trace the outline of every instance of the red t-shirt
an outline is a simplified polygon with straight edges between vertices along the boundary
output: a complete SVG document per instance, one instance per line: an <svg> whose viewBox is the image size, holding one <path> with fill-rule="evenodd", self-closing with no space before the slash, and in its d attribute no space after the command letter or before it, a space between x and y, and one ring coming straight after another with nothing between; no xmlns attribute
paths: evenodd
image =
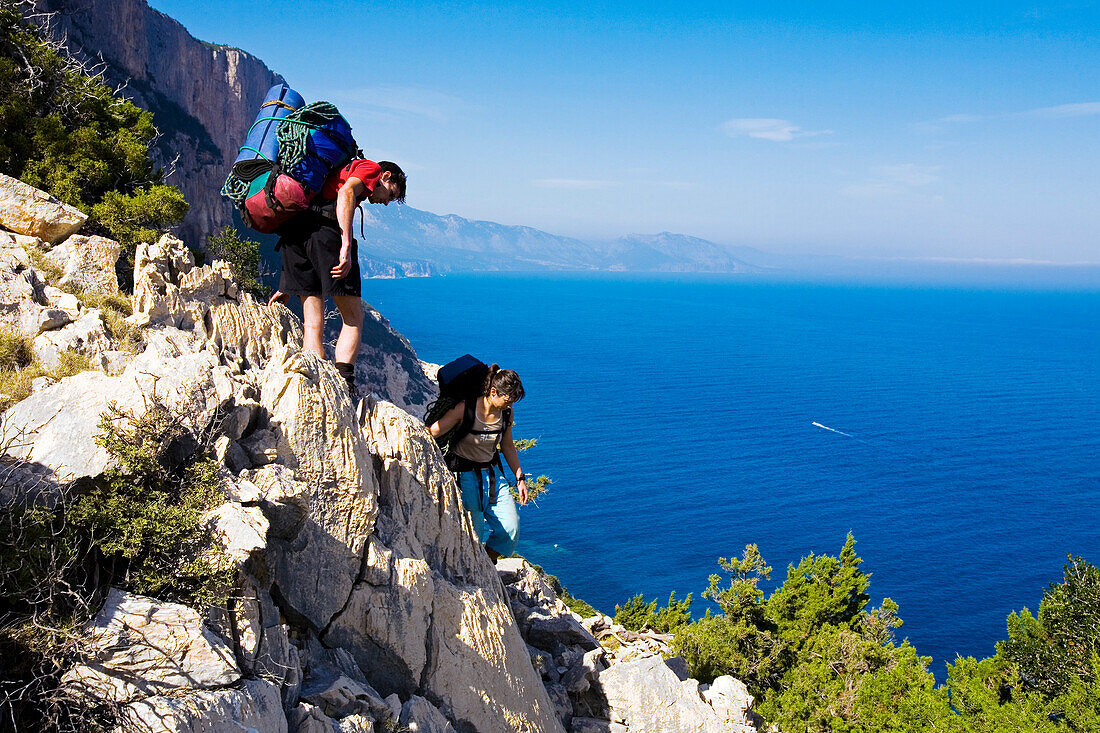
<svg viewBox="0 0 1100 733"><path fill-rule="evenodd" d="M340 189L352 176L362 181L370 193L377 183L382 171L378 164L373 161L363 159L353 160L353 161L328 178L322 188L319 195L323 199L336 199Z"/></svg>

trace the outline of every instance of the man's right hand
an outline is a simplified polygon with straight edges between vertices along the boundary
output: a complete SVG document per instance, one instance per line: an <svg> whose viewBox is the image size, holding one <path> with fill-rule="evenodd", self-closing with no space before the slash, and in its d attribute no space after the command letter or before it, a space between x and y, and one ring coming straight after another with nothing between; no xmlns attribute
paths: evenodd
<svg viewBox="0 0 1100 733"><path fill-rule="evenodd" d="M277 290L276 290L271 297L268 302L268 307L273 306L276 302L281 303L285 305L289 299L289 295Z"/></svg>

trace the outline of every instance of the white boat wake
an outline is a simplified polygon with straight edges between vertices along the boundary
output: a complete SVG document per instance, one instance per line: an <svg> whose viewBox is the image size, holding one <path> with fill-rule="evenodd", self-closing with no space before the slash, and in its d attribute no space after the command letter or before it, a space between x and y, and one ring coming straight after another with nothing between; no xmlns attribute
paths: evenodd
<svg viewBox="0 0 1100 733"><path fill-rule="evenodd" d="M829 427L817 422L812 422L812 425L847 437L854 438L851 434Z"/></svg>

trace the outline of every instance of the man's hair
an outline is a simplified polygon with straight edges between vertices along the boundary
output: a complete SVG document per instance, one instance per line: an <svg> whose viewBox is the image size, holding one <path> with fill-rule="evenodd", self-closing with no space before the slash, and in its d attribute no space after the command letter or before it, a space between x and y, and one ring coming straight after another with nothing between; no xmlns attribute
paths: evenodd
<svg viewBox="0 0 1100 733"><path fill-rule="evenodd" d="M404 203L406 194L406 175L397 164L389 161L378 161L377 164L383 172L388 171L391 175L390 179L396 186L398 194L394 200Z"/></svg>

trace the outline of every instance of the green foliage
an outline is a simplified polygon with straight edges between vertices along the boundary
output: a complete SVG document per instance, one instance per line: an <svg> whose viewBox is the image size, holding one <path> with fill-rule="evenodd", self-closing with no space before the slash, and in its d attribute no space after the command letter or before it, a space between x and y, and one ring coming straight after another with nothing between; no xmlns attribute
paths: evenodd
<svg viewBox="0 0 1100 733"><path fill-rule="evenodd" d="M783 731L866 733L895 732L1008 733L1100 730L1100 570L1079 558L1071 558L1060 584L1050 586L1035 618L1026 610L1008 617L1009 639L998 644L996 656L988 659L959 658L949 669L947 683L937 688L928 663L908 642L894 643L894 631L901 626L897 604L887 598L879 608L867 610L869 575L862 571L851 534L837 557L811 555L788 567L787 579L766 599L758 584L771 573L755 545L748 545L742 557L718 560L730 581L724 588L721 576L713 576L703 596L717 603L721 611L685 625L676 632L672 651L687 659L693 675L704 681L726 673L742 679L757 698L757 711ZM618 610L616 620L643 624L656 607L638 595Z"/></svg>
<svg viewBox="0 0 1100 733"><path fill-rule="evenodd" d="M34 502L33 487L24 487L25 494L8 495L0 513L0 706L20 730L112 730L111 709L89 709L87 701L68 698L59 679L85 644L81 626L94 614L110 585L199 607L224 602L234 570L214 543L203 514L223 499L216 476L217 464L209 458L202 431L185 422L190 419L156 402L142 416L132 416L113 408L102 420L99 441L113 459L112 466L99 478L71 486L45 489L50 502Z"/></svg>
<svg viewBox="0 0 1100 733"><path fill-rule="evenodd" d="M258 241L242 238L237 229L226 225L217 233L207 237L206 252L209 259L221 259L227 262L239 287L259 298L266 298L270 289L259 281L261 258Z"/></svg>
<svg viewBox="0 0 1100 733"><path fill-rule="evenodd" d="M148 150L157 133L151 114L118 97L97 77L90 74L48 40L38 27L23 20L15 7L0 8L0 170L18 178L91 215L85 231L107 234L131 249L137 242L154 238L157 230L180 221L188 208L177 188L163 185Z"/></svg>
<svg viewBox="0 0 1100 733"><path fill-rule="evenodd" d="M1026 608L1008 617L1008 640L1000 642L997 647L998 655L1014 666L1020 685L1052 697L1065 693L1078 680L1088 683L1096 680L1094 658L1100 651L1100 569L1076 557L1064 567L1063 582L1048 589L1040 604L1038 618L1033 617Z"/></svg>
<svg viewBox="0 0 1100 733"><path fill-rule="evenodd" d="M160 236L158 232L182 220L189 207L178 188L173 186L152 185L133 189L128 193L109 191L103 194L102 199L90 207L91 218L110 233L112 237L121 243L131 259L128 269L132 270L133 251L138 243L155 241Z"/></svg>
<svg viewBox="0 0 1100 733"><path fill-rule="evenodd" d="M659 633L675 633L682 627L691 622L690 608L692 601L692 594L677 602L674 591L670 595L666 606L658 608L656 599L647 604L640 593L621 606L617 604L614 621L625 628L636 631L647 627Z"/></svg>
<svg viewBox="0 0 1100 733"><path fill-rule="evenodd" d="M527 478L528 500L537 503L537 499L549 492L549 487L553 482L551 478L547 475L540 475L534 478ZM517 452L524 452L536 446L538 442L537 438L533 439L513 439ZM512 490L513 497L517 502L519 499L518 489L513 485Z"/></svg>

